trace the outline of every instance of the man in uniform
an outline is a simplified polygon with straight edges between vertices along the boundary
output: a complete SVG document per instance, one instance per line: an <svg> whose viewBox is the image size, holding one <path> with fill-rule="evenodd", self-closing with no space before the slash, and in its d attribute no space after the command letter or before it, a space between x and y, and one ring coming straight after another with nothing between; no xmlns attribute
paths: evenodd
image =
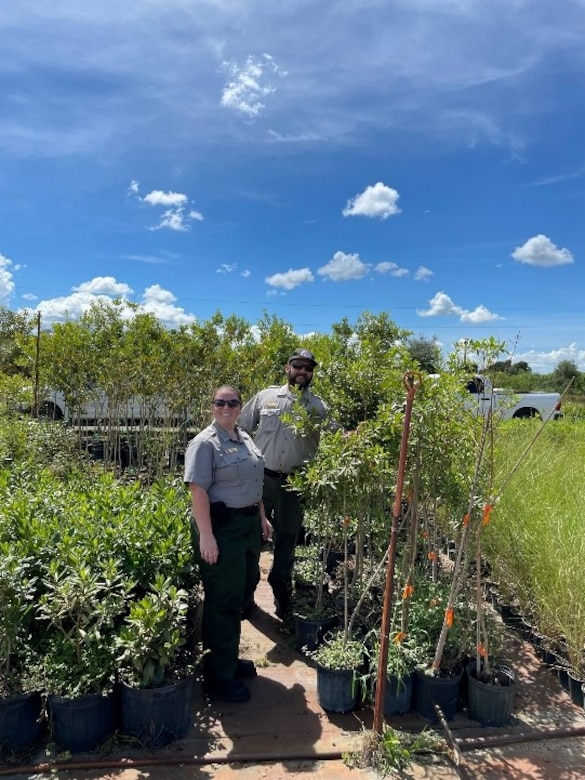
<svg viewBox="0 0 585 780"><path fill-rule="evenodd" d="M317 363L311 350L299 348L291 354L285 367L288 382L282 386L271 386L261 391L245 404L239 418L239 425L254 436L254 442L262 452L265 461L263 495L264 506L267 518L272 523L274 544L273 563L268 579L274 594L277 617L284 619L290 615L292 587L292 574L296 547L303 520L303 509L299 495L294 491L286 490L288 476L315 455L320 439L319 427L313 428L304 435L297 434L281 417L286 413L294 416L296 404L301 404L313 423L320 423L326 418L328 410L322 399L311 391L310 386ZM248 593L244 603L244 617L254 608L253 593Z"/></svg>

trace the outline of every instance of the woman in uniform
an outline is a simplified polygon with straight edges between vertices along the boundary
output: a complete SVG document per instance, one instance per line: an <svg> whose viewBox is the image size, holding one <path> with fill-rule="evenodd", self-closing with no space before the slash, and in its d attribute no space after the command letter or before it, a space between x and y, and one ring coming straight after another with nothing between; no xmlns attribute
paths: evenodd
<svg viewBox="0 0 585 780"><path fill-rule="evenodd" d="M266 517L262 502L264 463L262 455L248 434L235 424L241 409L240 391L224 384L215 391L212 403L214 421L190 441L185 457L184 479L191 493L195 554L199 566L204 593L202 627L202 646L206 653L204 657L204 688L208 694L230 702L242 702L250 699L250 691L242 679L254 677L257 673L253 662L238 658L244 592L253 592L258 574L258 563L262 540L271 538L272 528Z"/></svg>

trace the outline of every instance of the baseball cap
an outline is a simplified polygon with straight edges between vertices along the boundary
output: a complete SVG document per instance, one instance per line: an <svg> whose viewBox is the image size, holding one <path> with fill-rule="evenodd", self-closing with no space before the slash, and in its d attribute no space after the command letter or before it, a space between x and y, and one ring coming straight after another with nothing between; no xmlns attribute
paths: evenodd
<svg viewBox="0 0 585 780"><path fill-rule="evenodd" d="M318 363L315 359L314 354L310 351L306 349L299 348L294 351L290 356L287 362L289 363L294 360L299 359L304 359L313 363L314 366L318 366Z"/></svg>

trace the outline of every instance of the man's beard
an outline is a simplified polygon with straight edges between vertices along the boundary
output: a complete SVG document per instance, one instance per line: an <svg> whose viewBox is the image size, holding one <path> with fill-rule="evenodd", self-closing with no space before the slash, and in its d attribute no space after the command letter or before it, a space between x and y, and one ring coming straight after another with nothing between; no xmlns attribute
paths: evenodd
<svg viewBox="0 0 585 780"><path fill-rule="evenodd" d="M300 374L294 377L289 375L289 385L293 386L297 386L302 389L306 388L310 385L312 377L307 376Z"/></svg>

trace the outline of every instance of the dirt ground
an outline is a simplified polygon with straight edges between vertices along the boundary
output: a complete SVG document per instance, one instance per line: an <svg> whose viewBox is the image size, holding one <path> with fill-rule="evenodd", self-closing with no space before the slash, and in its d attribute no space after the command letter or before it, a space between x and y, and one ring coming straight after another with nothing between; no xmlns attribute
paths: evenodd
<svg viewBox="0 0 585 780"><path fill-rule="evenodd" d="M149 750L119 739L99 753L79 754L49 766L47 754L39 753L25 766L0 765L0 776L14 780L234 780L266 778L273 780L314 780L318 778L370 780L378 776L370 769L349 769L342 759L342 754L356 749L373 721L372 705L366 704L354 712L341 715L323 712L317 699L315 670L310 661L294 649L291 639L274 615L271 593L265 581L270 559L263 553L263 579L255 595L259 608L251 620L242 624L241 656L255 660L259 676L250 682L251 700L243 704L224 705L208 701L198 686L193 707L193 725L188 735L163 749ZM449 735L439 726L434 727L445 745L445 752L430 761L416 761L392 777L440 780L458 778L478 780L582 780L585 776L585 710L571 702L568 693L561 688L555 672L541 663L528 643L508 631L509 665L516 671L518 688L511 724L498 729L488 729L470 720L464 708L448 726L456 749L448 748ZM415 714L388 719L389 726L409 732L420 732L426 723Z"/></svg>

